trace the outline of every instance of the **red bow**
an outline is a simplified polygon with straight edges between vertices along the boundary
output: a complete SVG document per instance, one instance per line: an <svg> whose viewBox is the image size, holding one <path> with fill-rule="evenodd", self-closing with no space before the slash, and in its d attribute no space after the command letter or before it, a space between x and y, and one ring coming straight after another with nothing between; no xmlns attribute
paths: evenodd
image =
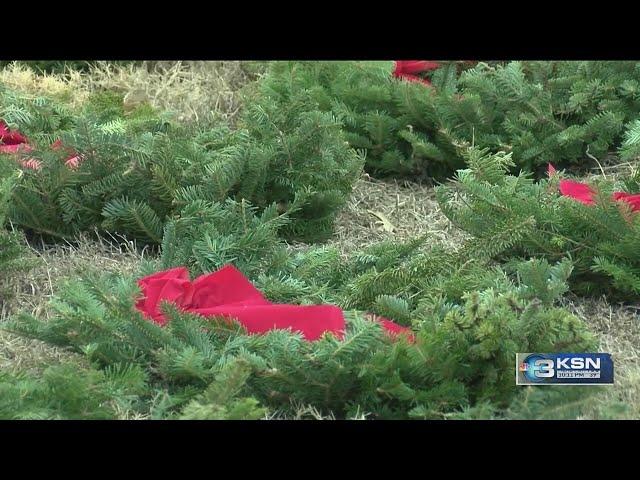
<svg viewBox="0 0 640 480"><path fill-rule="evenodd" d="M10 153L28 152L33 150L26 137L18 131L11 131L5 122L0 119L0 153ZM70 168L77 168L82 158L83 157L70 148L66 148L69 157L65 160L65 164ZM35 170L39 170L41 166L40 161L33 158L20 161L23 167ZM54 151L63 148L62 142L57 140L50 146Z"/></svg>
<svg viewBox="0 0 640 480"><path fill-rule="evenodd" d="M13 149L8 147L13 147L17 145L23 144L27 142L26 138L19 132L15 131L10 131L8 127L4 121L0 120L0 140L3 142L0 146L0 151L10 151Z"/></svg>
<svg viewBox="0 0 640 480"><path fill-rule="evenodd" d="M394 77L403 79L414 82L421 82L428 85L432 85L429 79L420 77L418 74L423 72L435 70L441 66L438 62L429 61L409 60L411 61L396 61L393 73Z"/></svg>
<svg viewBox="0 0 640 480"><path fill-rule="evenodd" d="M561 180L559 184L560 193L564 196L572 198L586 205L591 205L595 204L594 196L596 192L592 187L587 184L570 180ZM632 211L636 211L640 210L640 194L631 194L623 192L615 192L612 194L612 198L615 202L621 200L630 205ZM551 176L555 174L557 170L550 164L548 164L548 175Z"/></svg>
<svg viewBox="0 0 640 480"><path fill-rule="evenodd" d="M614 192L612 198L616 201L621 200L625 202L630 205L632 211L636 211L640 210L640 194L631 194L623 192Z"/></svg>
<svg viewBox="0 0 640 480"><path fill-rule="evenodd" d="M305 306L285 304L274 304L268 301L241 272L230 264L213 273L201 276L191 283L187 268L180 267L156 273L138 280L143 296L136 302L136 308L153 321L162 326L166 324L167 320L159 308L162 301L172 302L182 310L207 317L218 316L237 320L250 334L259 334L275 329L290 329L301 334L308 341L318 340L324 333L331 333L341 340L344 336L345 324L343 312L339 307L331 305L315 305ZM410 342L416 341L410 330L386 319L377 318L385 330L391 336L405 334Z"/></svg>

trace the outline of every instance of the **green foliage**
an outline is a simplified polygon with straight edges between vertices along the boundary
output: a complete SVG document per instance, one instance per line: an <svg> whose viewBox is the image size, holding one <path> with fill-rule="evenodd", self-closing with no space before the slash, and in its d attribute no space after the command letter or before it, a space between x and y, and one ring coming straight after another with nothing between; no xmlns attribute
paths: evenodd
<svg viewBox="0 0 640 480"><path fill-rule="evenodd" d="M176 400L168 398L163 392L155 391L148 382L148 374L137 365L129 364L125 366L116 364L100 369L75 363L67 362L59 365L46 367L41 374L0 372L0 419L11 420L100 420L142 418L149 416L151 410L156 418L162 418L163 405ZM205 391L196 397L182 410L165 418L201 420L234 420L259 419L264 417L265 411L253 398L236 398L247 376L246 364L238 360L227 365Z"/></svg>
<svg viewBox="0 0 640 480"><path fill-rule="evenodd" d="M367 151L367 170L377 175L424 176L442 179L464 166L462 151L469 146L487 147L495 151L511 152L518 168L532 171L552 160L559 165L582 162L590 155L600 157L620 144L624 124L637 119L640 112L640 69L635 62L554 62L532 62L482 63L457 75L454 63L447 63L431 75L435 90L421 84L392 79L390 71L370 62L279 62L273 64L263 83L286 99L286 92L307 92L316 99L322 111L331 111L343 120L350 145Z"/></svg>
<svg viewBox="0 0 640 480"><path fill-rule="evenodd" d="M640 157L640 120L636 120L628 125L624 134L624 139L619 149L620 159L626 161Z"/></svg>
<svg viewBox="0 0 640 480"><path fill-rule="evenodd" d="M80 231L106 230L150 243L161 243L165 223L190 201L223 202L228 198L248 201L263 211L275 203L281 212L290 211L293 204L299 205L282 235L310 241L324 239L331 233L334 215L344 203L361 171L363 160L343 139L339 123L330 113L321 113L304 94L291 100L286 108L280 108L267 93L261 94L247 110L242 129L232 131L224 125L199 125L183 127L145 104L128 113L123 110L121 98L116 94L105 92L94 95L82 112L74 114L44 99L32 99L1 91L0 116L12 127L22 130L36 146L35 151L21 154L21 159L38 158L42 164L41 170L24 170L24 179L14 192L9 207L9 217L14 224L51 238L68 238ZM68 147L83 155L80 168L70 169L63 163L69 154L65 149L52 150L49 145L58 138ZM16 161L12 155L1 155L0 162Z"/></svg>
<svg viewBox="0 0 640 480"><path fill-rule="evenodd" d="M26 373L0 375L0 418L99 418L258 419L273 411L292 413L300 403L344 419L364 411L372 418L576 418L590 405L572 389L527 389L514 386L515 352L593 351L597 343L580 320L556 304L569 287L581 292L607 292L633 299L640 289L637 219L626 206L608 201L614 185L600 183L597 205L589 207L558 195L556 178L535 183L531 173L509 174L519 168L532 170L548 160L571 162L606 152L620 140L624 123L628 125L621 150L627 159L637 154L637 69L632 62L513 62L495 65L481 64L458 77L453 62L432 75L435 91L423 85L396 80L377 62L276 62L250 93L237 129L207 124L181 125L147 105L125 110L120 94L100 91L77 113L46 99L25 97L0 89L0 118L27 134L36 149L27 155L41 160L42 168L15 173L17 157L0 155L0 220L52 238L68 238L80 231L106 231L162 246L161 258L143 264L139 275L185 264L194 276L233 263L272 301L299 304L333 303L346 310L347 332L341 341L330 335L311 343L286 330L251 336L233 321L203 318L164 306L169 322L165 328L148 321L134 308L138 290L134 276L88 274L65 285L50 303L51 318L44 320L24 312L13 317L6 329L83 355L90 366L51 366L40 378ZM379 243L343 258L335 247L290 249L283 239L323 240L331 233L332 223L364 166L365 152L369 170L375 173L444 178L458 168L456 179L436 190L445 215L473 237L456 251L429 243L429 237ZM417 342L391 338L363 312L384 316L412 329ZM49 147L58 138L85 157L77 170L63 165L69 153ZM0 230L0 270L15 257L17 243ZM637 174L621 187L633 191L640 183Z"/></svg>
<svg viewBox="0 0 640 480"><path fill-rule="evenodd" d="M7 123L10 128L17 128L29 138L31 142L40 145L48 145L54 141L56 132L68 130L73 124L73 116L71 111L63 104L41 96L35 97L18 94L0 85L0 119Z"/></svg>
<svg viewBox="0 0 640 480"><path fill-rule="evenodd" d="M26 266L23 260L23 249L20 243L21 238L19 234L5 230L6 214L8 207L9 200L12 194L16 184L19 179L19 172L14 169L4 167L0 164L0 274L4 274L9 271L13 271L21 269Z"/></svg>
<svg viewBox="0 0 640 480"><path fill-rule="evenodd" d="M39 170L23 170L23 180L12 197L9 209L9 217L13 223L34 232L56 238L65 238L83 230L91 230L105 223L116 232L129 233L133 237L160 241L162 226L158 228L157 217L161 218L169 213L170 203L153 197L152 192L155 180L149 181L151 167L148 163L151 155L158 152L162 147L154 148L163 134L159 131L156 138L143 137L131 139L127 130L114 128L113 122L102 124L77 120L75 126L59 135L65 145L83 154L85 158L77 169L69 169L64 162L69 155L64 149L52 150L49 146L51 139L37 147L35 152L29 152L28 156L40 159L42 164ZM4 156L3 162L16 161L10 156Z"/></svg>
<svg viewBox="0 0 640 480"><path fill-rule="evenodd" d="M24 419L29 420L52 419L116 419L118 411L131 409L145 388L146 381L145 372L136 366L123 367L115 365L103 370L88 369L79 365L69 363L47 367L40 376L30 375L24 372L16 374L0 371L0 419Z"/></svg>
<svg viewBox="0 0 640 480"><path fill-rule="evenodd" d="M457 114L455 121L466 123L456 130L468 138L474 135L474 145L510 152L520 168L532 170L551 161L560 164L583 161L587 153L600 158L619 143L624 122L637 117L640 110L640 104L634 93L619 86L626 81L627 85L636 84L640 79L640 71L635 62L509 62L508 64L491 67L483 63L464 73L460 79L461 93L479 122L466 120Z"/></svg>
<svg viewBox="0 0 640 480"><path fill-rule="evenodd" d="M527 386L522 388L523 392L514 398L512 402L507 408L500 410L488 402L484 402L460 412L454 412L447 418L468 420L483 419L532 420L570 420L581 419L595 411L601 419L615 419L625 412L625 406L617 404L598 405L600 395L603 391L603 387L568 386L539 388Z"/></svg>
<svg viewBox="0 0 640 480"><path fill-rule="evenodd" d="M11 232L0 230L0 274L5 274L8 272L16 271L25 268L23 261L24 252L20 242L20 236ZM0 295L4 293L0 291Z"/></svg>
<svg viewBox="0 0 640 480"><path fill-rule="evenodd" d="M461 158L457 154L457 148L440 121L440 116L437 110L438 97L427 87L421 84L402 82L391 78L391 72L374 63L360 62L274 62L261 82L264 88L277 93L281 108L292 96L304 94L313 97L322 112L331 112L343 121L346 138L352 147L367 151L367 170L377 174L417 175L427 173L433 176L443 176L461 163Z"/></svg>
<svg viewBox="0 0 640 480"><path fill-rule="evenodd" d="M275 203L284 211L295 199L300 202L300 209L293 215L291 224L285 227L284 235L305 240L324 239L331 233L334 214L345 202L351 192L352 186L361 174L365 157L351 148L341 132L342 122L330 112L320 112L318 102L306 91L284 92L273 89L268 82L260 82L258 93L246 107L240 124L246 131L245 165L242 182L237 197L247 199L257 206L263 208Z"/></svg>
<svg viewBox="0 0 640 480"><path fill-rule="evenodd" d="M19 172L17 168L9 168L0 166L0 227L3 227L6 221L7 211L8 205L16 183L19 177Z"/></svg>
<svg viewBox="0 0 640 480"><path fill-rule="evenodd" d="M164 306L170 321L163 329L142 317L133 306L138 291L133 277L93 275L67 284L52 303L53 317L45 322L23 312L8 325L8 330L80 352L97 366L132 365L145 370L154 393L149 393L140 413L155 418L258 418L267 409L293 413L296 404L309 404L323 412L347 419L357 411L370 413L373 418L446 418L449 414L487 403L498 409L507 408L520 392L514 384L513 359L517 351L584 351L594 348L594 339L576 317L552 304L566 287L561 282L570 275L570 263L555 265L534 261L512 266L514 273L492 267L478 255L471 263L464 255L436 248L420 249L425 239L407 244L388 244L371 247L345 262L329 248L317 248L289 257L290 262L260 275L255 282L271 300L303 303L325 301L346 307L347 333L342 341L330 335L311 343L288 331L274 331L264 335L246 335L240 326L222 319L205 319ZM417 337L415 344L388 337L377 324L356 311L369 308L411 326ZM212 212L235 212L239 205L209 206ZM187 237L195 230L185 230Z"/></svg>
<svg viewBox="0 0 640 480"><path fill-rule="evenodd" d="M584 294L608 293L632 300L640 293L640 265L637 254L640 225L637 215L633 214L627 204L610 200L614 186L607 182L599 182L595 187L598 191L596 205L589 206L560 195L556 177L535 183L529 174L509 175L508 171L512 163L510 154L490 154L487 150L473 149L468 153L469 169L459 170L454 181L437 189L438 200L443 211L454 224L474 236L473 242L498 259L538 257L554 262L566 256L571 258L575 268L570 281L573 289Z"/></svg>
<svg viewBox="0 0 640 480"><path fill-rule="evenodd" d="M214 380L203 393L190 402L184 409L179 418L188 420L192 419L215 420L229 419L234 420L257 420L264 417L267 411L259 405L255 398L236 398L244 387L252 372L250 364L246 360L238 359L226 364Z"/></svg>
<svg viewBox="0 0 640 480"><path fill-rule="evenodd" d="M279 230L290 221L287 213L279 214L275 204L265 209L258 216L257 209L244 201L236 202L227 198L224 204L199 201L194 201L183 208L178 217L166 224L162 246L162 269L185 265L197 273L211 272L231 263L248 275L269 271L286 261L287 255L278 237Z"/></svg>

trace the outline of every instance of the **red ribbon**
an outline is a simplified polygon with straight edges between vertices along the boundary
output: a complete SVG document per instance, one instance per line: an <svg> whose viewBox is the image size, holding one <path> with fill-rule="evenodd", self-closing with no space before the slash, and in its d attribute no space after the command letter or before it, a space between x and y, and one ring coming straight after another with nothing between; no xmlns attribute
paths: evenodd
<svg viewBox="0 0 640 480"><path fill-rule="evenodd" d="M441 65L437 62L418 60L413 60L401 61L399 60L395 62L393 74L394 77L404 79L413 82L420 82L430 86L431 84L430 79L420 77L418 74L438 69Z"/></svg>
<svg viewBox="0 0 640 480"><path fill-rule="evenodd" d="M592 187L584 183L571 180L560 180L559 184L559 188L561 195L574 199L586 205L591 205L595 204L594 196L596 192ZM624 192L614 192L612 195L612 201L623 201L630 205L632 211L636 211L640 210L640 194L631 194ZM548 175L551 176L557 172L553 165L548 164Z"/></svg>
<svg viewBox="0 0 640 480"><path fill-rule="evenodd" d="M26 137L18 131L11 131L5 122L0 119L0 153L16 154L22 152L28 152L33 150ZM63 146L62 142L58 139L50 147L55 150L65 149L69 155L65 161L65 165L73 169L78 167L82 158L83 157L72 149ZM41 161L32 158L21 161L21 165L26 168L37 170L41 169Z"/></svg>
<svg viewBox="0 0 640 480"><path fill-rule="evenodd" d="M287 329L301 333L306 340L311 341L317 340L326 333L331 333L340 339L344 339L345 323L343 312L339 307L331 305L314 305L306 306L286 304L274 304L267 300L240 271L231 265L227 265L216 272L200 276L191 283L187 268L181 267L159 272L138 280L143 296L136 302L136 308L146 317L163 327L168 321L160 309L161 301L169 301L182 310L208 317L218 316L238 321L249 334L261 334L276 329ZM390 336L405 335L410 342L416 341L410 329L396 324L388 319L377 317L376 319Z"/></svg>

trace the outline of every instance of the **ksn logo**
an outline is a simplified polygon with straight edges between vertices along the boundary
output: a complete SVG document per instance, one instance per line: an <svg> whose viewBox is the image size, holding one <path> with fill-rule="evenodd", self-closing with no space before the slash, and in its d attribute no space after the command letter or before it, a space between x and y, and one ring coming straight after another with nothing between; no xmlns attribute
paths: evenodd
<svg viewBox="0 0 640 480"><path fill-rule="evenodd" d="M553 354L531 353L518 353L516 357L516 381L517 385L572 384L613 384L613 362L609 353L557 353Z"/></svg>

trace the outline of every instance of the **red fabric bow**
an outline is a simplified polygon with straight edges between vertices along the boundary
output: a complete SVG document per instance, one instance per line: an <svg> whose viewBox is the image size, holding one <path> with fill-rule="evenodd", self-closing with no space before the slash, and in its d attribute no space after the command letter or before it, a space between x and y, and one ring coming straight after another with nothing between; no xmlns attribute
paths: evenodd
<svg viewBox="0 0 640 480"><path fill-rule="evenodd" d="M428 85L432 85L429 79L420 77L418 74L438 69L440 66L439 62L414 60L402 61L399 60L395 62L393 74L394 78L399 78L414 82L421 82Z"/></svg>
<svg viewBox="0 0 640 480"><path fill-rule="evenodd" d="M22 144L27 142L26 138L19 132L15 131L10 131L8 127L4 121L0 120L0 140L2 141L2 145L0 145L0 148L4 148L8 146L12 146Z"/></svg>
<svg viewBox="0 0 640 480"><path fill-rule="evenodd" d="M26 137L18 131L11 131L5 122L0 119L0 153L4 153L15 154L21 152L28 152L33 150ZM71 168L76 168L79 166L82 156L70 148L65 148L69 156L65 161L65 165ZM32 158L20 161L23 167L35 170L39 170L41 166L41 161ZM51 146L52 150L57 150L64 148L60 140L56 140Z"/></svg>
<svg viewBox="0 0 640 480"><path fill-rule="evenodd" d="M561 180L559 187L561 194L564 196L570 197L584 204L590 205L595 203L593 196L595 193L593 189L588 185L583 183L570 180Z"/></svg>
<svg viewBox="0 0 640 480"><path fill-rule="evenodd" d="M623 192L614 192L612 198L616 201L622 200L623 201L630 205L632 211L640 211L640 194L631 194Z"/></svg>
<svg viewBox="0 0 640 480"><path fill-rule="evenodd" d="M570 180L560 180L559 185L560 194L572 198L586 205L591 205L595 204L594 196L596 192L592 187L587 184ZM622 200L628 204L634 212L640 210L640 194L631 194L623 192L614 192L611 198L615 201ZM551 176L557 172L553 165L548 164L548 175Z"/></svg>
<svg viewBox="0 0 640 480"><path fill-rule="evenodd" d="M207 317L218 316L237 320L251 334L259 334L275 329L290 329L301 334L308 341L318 340L324 333L331 333L341 340L344 336L345 324L343 312L339 307L331 305L317 305L305 306L285 304L274 304L267 300L240 271L230 264L213 273L201 276L191 283L187 268L180 267L156 273L138 280L143 296L136 302L136 308L148 318L162 326L168 321L160 310L161 301L167 301L173 303L182 310ZM416 341L409 328L398 325L386 319L377 319L390 336L405 334L410 342Z"/></svg>

